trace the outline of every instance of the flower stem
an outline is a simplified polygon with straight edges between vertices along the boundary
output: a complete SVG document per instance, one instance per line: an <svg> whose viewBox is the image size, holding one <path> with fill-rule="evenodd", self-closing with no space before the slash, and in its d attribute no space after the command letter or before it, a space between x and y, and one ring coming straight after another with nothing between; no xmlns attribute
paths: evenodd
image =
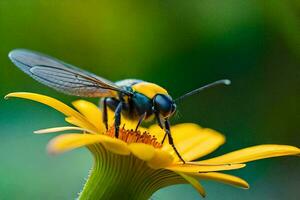
<svg viewBox="0 0 300 200"><path fill-rule="evenodd" d="M106 150L100 145L95 145L88 147L94 156L94 164L87 181L79 197L79 200L107 200L111 199L134 200L144 200L148 199L159 189L166 186L181 183L182 179L177 175L167 170L159 169L160 170L155 170L149 167L142 161L131 155L129 156L124 156L111 153Z"/></svg>

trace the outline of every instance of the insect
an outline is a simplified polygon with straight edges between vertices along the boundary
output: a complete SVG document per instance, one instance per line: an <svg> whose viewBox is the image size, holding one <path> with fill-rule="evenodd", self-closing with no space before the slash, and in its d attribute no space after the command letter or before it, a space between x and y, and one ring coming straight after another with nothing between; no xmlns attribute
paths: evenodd
<svg viewBox="0 0 300 200"><path fill-rule="evenodd" d="M168 94L167 90L156 84L136 79L126 79L115 83L103 78L46 55L33 51L22 49L17 49L9 52L9 57L14 64L24 72L39 82L44 84L60 92L70 95L85 97L100 97L103 111L103 122L108 130L108 118L107 113L108 107L114 111L115 119L114 127L115 129L115 137L118 138L121 119L121 114L126 117L137 121L136 131L144 120L154 117L159 125L165 132L162 142L163 144L167 136L168 141L181 161L186 163L175 146L170 129L170 124L169 120L174 114L176 110L176 103L186 97L194 94L206 88L222 84L229 85L230 81L226 79L217 81L199 88L183 95L175 100Z"/></svg>

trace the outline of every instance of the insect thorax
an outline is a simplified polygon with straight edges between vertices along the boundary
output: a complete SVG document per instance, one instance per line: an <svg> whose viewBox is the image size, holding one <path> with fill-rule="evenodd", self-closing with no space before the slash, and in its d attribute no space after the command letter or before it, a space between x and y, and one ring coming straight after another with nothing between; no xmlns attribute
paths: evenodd
<svg viewBox="0 0 300 200"><path fill-rule="evenodd" d="M154 96L158 94L161 94L168 95L168 93L165 89L158 85L153 83L145 82L141 82L134 84L132 87L133 91L140 93L146 96L150 99L153 99Z"/></svg>
<svg viewBox="0 0 300 200"><path fill-rule="evenodd" d="M121 87L127 91L133 92L133 96L127 96L125 95L121 98L123 98L124 104L122 111L123 115L128 118L133 119L137 119L146 112L146 118L150 119L153 114L152 108L153 104L153 97L158 94L168 94L166 90L163 88L153 83L146 82L141 80L133 79L126 79L116 82L117 85ZM114 110L120 100L119 98L108 98L108 106L112 109Z"/></svg>

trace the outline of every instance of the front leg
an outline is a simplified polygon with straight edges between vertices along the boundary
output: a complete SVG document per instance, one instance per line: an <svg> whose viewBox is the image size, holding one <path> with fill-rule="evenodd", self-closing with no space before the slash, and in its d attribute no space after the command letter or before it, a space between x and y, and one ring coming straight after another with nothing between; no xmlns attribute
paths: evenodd
<svg viewBox="0 0 300 200"><path fill-rule="evenodd" d="M147 114L146 112L140 116L136 127L135 131L137 131L142 122L145 118Z"/></svg>
<svg viewBox="0 0 300 200"><path fill-rule="evenodd" d="M160 128L163 129L164 129L164 128L161 117L160 116L158 111L154 111L155 117ZM167 134L165 133L163 138L161 142L161 144L163 144L166 138Z"/></svg>
<svg viewBox="0 0 300 200"><path fill-rule="evenodd" d="M183 163L184 165L185 163L185 162L183 158L182 158L174 144L173 138L171 134L170 128L170 124L168 120L169 119L165 120L165 127L166 135L168 135L168 139L169 143L173 148L175 152L179 158Z"/></svg>
<svg viewBox="0 0 300 200"><path fill-rule="evenodd" d="M124 102L120 101L116 109L115 110L115 125L114 123L115 129L115 137L118 138L119 136L119 129L121 121L121 114L123 103Z"/></svg>
<svg viewBox="0 0 300 200"><path fill-rule="evenodd" d="M105 124L106 130L108 130L108 121L107 106L107 98L104 98L102 101L102 105L103 109L102 118L103 123Z"/></svg>
<svg viewBox="0 0 300 200"><path fill-rule="evenodd" d="M155 117L157 121L157 122L161 129L164 129L163 125L162 120L159 114L159 111L154 111Z"/></svg>

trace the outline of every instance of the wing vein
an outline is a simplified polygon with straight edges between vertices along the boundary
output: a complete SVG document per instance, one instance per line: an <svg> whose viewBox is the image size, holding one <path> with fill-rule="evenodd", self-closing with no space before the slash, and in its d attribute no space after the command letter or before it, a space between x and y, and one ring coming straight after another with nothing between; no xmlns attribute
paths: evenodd
<svg viewBox="0 0 300 200"><path fill-rule="evenodd" d="M99 77L89 72L80 69L76 67L46 55L36 52L22 49L10 51L9 57L13 62L16 66L36 80L54 89L67 94L86 97L115 97L120 92L126 95L132 95L132 93L126 90L112 82L101 77Z"/></svg>

